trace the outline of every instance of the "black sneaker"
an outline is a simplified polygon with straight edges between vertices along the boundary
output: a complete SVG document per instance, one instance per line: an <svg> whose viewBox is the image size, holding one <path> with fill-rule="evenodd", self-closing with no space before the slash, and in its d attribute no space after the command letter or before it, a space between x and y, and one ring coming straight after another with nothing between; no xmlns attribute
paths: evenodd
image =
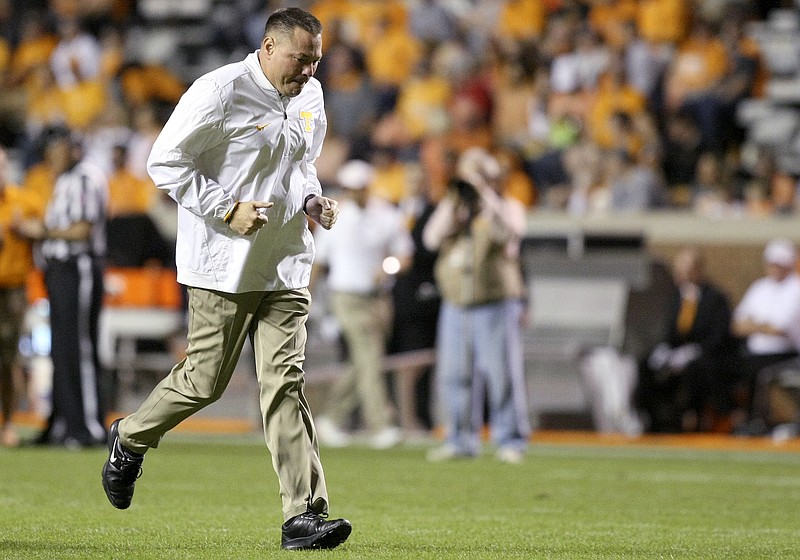
<svg viewBox="0 0 800 560"><path fill-rule="evenodd" d="M141 466L145 455L135 453L123 448L119 441L118 430L118 425L121 419L117 419L112 424L109 430L108 441L109 457L102 468L102 485L110 502L115 508L124 509L129 508L133 496L135 483L142 471Z"/></svg>
<svg viewBox="0 0 800 560"><path fill-rule="evenodd" d="M339 519L328 521L318 514L310 511L291 518L282 525L282 536L281 549L291 550L331 549L346 541L352 531L352 527L349 521L345 519Z"/></svg>

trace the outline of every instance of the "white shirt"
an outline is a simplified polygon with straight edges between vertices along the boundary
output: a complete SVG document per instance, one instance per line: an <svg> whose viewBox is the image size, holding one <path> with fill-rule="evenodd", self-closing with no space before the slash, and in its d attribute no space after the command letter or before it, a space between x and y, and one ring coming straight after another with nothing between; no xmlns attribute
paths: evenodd
<svg viewBox="0 0 800 560"><path fill-rule="evenodd" d="M757 280L748 288L739 304L735 309L733 317L734 321L748 319L761 323L767 323L784 332L788 335L781 336L757 333L749 336L747 340L748 350L754 354L777 354L795 351L800 343L798 332L800 317L800 275L793 273L780 282L766 276Z"/></svg>
<svg viewBox="0 0 800 560"><path fill-rule="evenodd" d="M339 206L340 212L335 226L330 230L319 228L314 232L317 245L317 262L328 266L328 287L333 291L369 295L380 291L383 287L376 284L385 258L392 256L400 258L410 256L414 250L413 241L404 221L403 215L396 207L381 199L372 197L363 209L350 199L343 200Z"/></svg>
<svg viewBox="0 0 800 560"><path fill-rule="evenodd" d="M256 51L240 62L224 66L197 79L184 94L153 146L148 162L148 170L156 185L178 202L177 269L178 282L191 286L233 293L295 289L308 286L315 245L302 206L307 195L322 194L314 163L321 151L327 125L321 84L312 78L295 98L282 97L266 78L259 64ZM271 201L275 205L267 211L268 223L252 236L241 236L222 220L235 201Z"/></svg>
<svg viewBox="0 0 800 560"><path fill-rule="evenodd" d="M91 35L87 33L82 33L72 38L60 40L50 57L51 68L57 84L62 88L69 88L83 81L95 79L99 74L101 63L102 50L97 40Z"/></svg>
<svg viewBox="0 0 800 560"><path fill-rule="evenodd" d="M95 256L104 256L106 252L106 212L108 193L107 179L100 169L85 161L81 161L71 169L61 174L56 180L53 192L48 204L45 216L45 225L50 230L65 230L80 222L88 222L92 224L89 240L69 241L64 239L48 238L42 242L41 251L43 257L63 261L79 255L88 254Z"/></svg>

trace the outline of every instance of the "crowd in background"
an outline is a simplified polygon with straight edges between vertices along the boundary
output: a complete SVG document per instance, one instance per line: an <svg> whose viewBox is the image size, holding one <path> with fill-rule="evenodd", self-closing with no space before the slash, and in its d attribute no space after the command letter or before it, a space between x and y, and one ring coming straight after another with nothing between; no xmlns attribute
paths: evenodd
<svg viewBox="0 0 800 560"><path fill-rule="evenodd" d="M374 191L395 203L402 203L425 183L434 200L442 195L447 181L447 156L474 146L489 149L504 163L506 189L528 206L584 213L682 208L708 215L785 213L794 210L797 173L780 166L770 148L745 142L745 130L737 125L736 110L741 100L762 97L770 74L757 40L747 34L748 24L792 3L735 0L521 0L489 2L464 0L322 0L294 2L312 10L325 25L323 60L317 75L325 89L329 128L325 152L318 165L322 182L332 182L342 162L356 157L377 166ZM172 59L147 57L137 29L148 26L142 6L155 3L132 0L44 0L28 2L0 1L0 143L8 148L21 183L46 193L50 180L39 140L48 127L65 125L82 135L88 157L113 177L111 188L112 215L158 208L159 199L144 169L149 148L167 116L191 79ZM246 0L209 1L210 35L195 59L233 59L258 48L265 14L289 2Z"/></svg>

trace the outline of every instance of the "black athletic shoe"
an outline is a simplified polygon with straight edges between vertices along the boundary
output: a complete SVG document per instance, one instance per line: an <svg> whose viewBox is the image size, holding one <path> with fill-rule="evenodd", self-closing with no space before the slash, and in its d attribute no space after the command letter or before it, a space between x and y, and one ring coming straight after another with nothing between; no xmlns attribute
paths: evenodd
<svg viewBox="0 0 800 560"><path fill-rule="evenodd" d="M309 511L292 518L284 523L282 527L282 536L281 549L291 550L331 549L346 541L352 531L352 527L349 521L345 519L339 519L328 521L318 514Z"/></svg>
<svg viewBox="0 0 800 560"><path fill-rule="evenodd" d="M102 469L102 484L109 501L115 508L124 509L129 508L133 496L135 483L142 471L141 466L145 455L134 453L123 448L119 441L118 430L119 418L111 424L109 431L108 442L109 456Z"/></svg>

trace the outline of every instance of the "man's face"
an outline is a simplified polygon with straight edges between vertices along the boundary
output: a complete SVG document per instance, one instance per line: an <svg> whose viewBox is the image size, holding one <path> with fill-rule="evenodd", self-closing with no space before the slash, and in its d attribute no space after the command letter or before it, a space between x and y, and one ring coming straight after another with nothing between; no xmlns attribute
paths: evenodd
<svg viewBox="0 0 800 560"><path fill-rule="evenodd" d="M793 268L784 266L774 263L765 263L766 275L777 281L781 281L788 277L793 270Z"/></svg>
<svg viewBox="0 0 800 560"><path fill-rule="evenodd" d="M280 94L290 97L297 96L315 72L322 55L322 40L321 35L314 36L302 29L296 28L292 35L275 34L275 36L267 36L262 40L261 51L259 55L260 63L265 75Z"/></svg>

